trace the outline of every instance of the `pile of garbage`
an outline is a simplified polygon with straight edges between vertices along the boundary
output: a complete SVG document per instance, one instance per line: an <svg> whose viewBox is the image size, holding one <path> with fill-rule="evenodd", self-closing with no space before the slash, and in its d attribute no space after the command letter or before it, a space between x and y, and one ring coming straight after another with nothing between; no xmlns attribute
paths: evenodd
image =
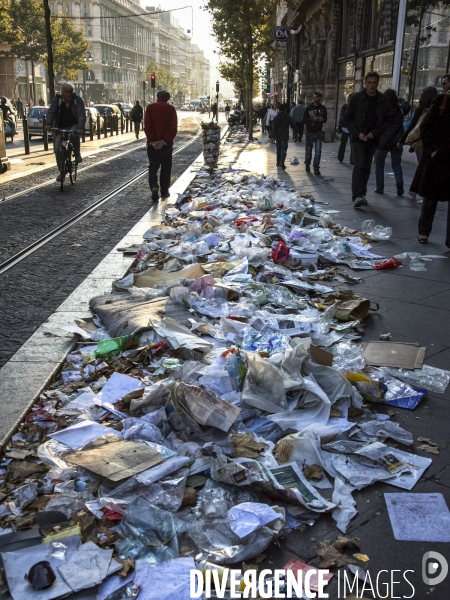
<svg viewBox="0 0 450 600"><path fill-rule="evenodd" d="M47 600L93 588L102 600L141 597L146 599L189 598L189 574L192 569L209 570L258 558L271 542L293 530L301 531L329 511L343 534L357 512L353 493L380 480L400 490L411 490L432 461L411 452L414 437L377 408L379 404L413 410L429 389L442 394L449 382L450 372L423 365L425 350L416 344L397 344L389 340L361 344L364 322L372 307L369 301L340 286L360 280L342 268L373 269L386 259L371 250L373 229L361 233L336 224L326 204L286 186L274 177L229 170L200 171L188 190L166 210L163 224L147 230L132 273L114 284L113 293L91 299L92 319L80 320L70 329L80 337L55 382L48 387L10 442L2 466L0 545L8 588L14 600L23 600L38 593ZM325 562L323 546L317 552L325 566L357 563L344 554L344 543L333 546L334 562ZM439 450L430 439L424 442L431 453Z"/></svg>
<svg viewBox="0 0 450 600"><path fill-rule="evenodd" d="M204 162L209 165L214 165L218 161L220 146L220 133L221 129L216 122L212 121L209 123L201 122L203 133L203 148Z"/></svg>

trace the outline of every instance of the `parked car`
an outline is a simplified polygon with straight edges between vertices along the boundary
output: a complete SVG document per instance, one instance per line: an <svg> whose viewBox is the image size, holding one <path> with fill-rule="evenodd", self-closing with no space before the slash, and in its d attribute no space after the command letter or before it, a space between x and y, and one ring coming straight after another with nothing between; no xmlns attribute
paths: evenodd
<svg viewBox="0 0 450 600"><path fill-rule="evenodd" d="M132 108L132 105L128 103L123 102L123 103L113 103L113 105L118 107L120 111L119 104L121 107L125 117L131 110Z"/></svg>
<svg viewBox="0 0 450 600"><path fill-rule="evenodd" d="M49 108L48 106L40 107L34 107L30 109L27 116L28 126L28 135L30 141L33 136L38 136L43 137L43 117L46 116ZM49 137L51 136L51 132L48 133Z"/></svg>
<svg viewBox="0 0 450 600"><path fill-rule="evenodd" d="M181 111L191 111L192 109L192 107L190 105L186 104L184 106L183 104L180 108Z"/></svg>
<svg viewBox="0 0 450 600"><path fill-rule="evenodd" d="M86 107L86 118L85 133L88 134L90 133L90 128L89 117L92 116L93 124L93 133L96 134L97 130L97 116L100 115L100 130L102 130L104 123L104 119L96 108L92 107Z"/></svg>
<svg viewBox="0 0 450 600"><path fill-rule="evenodd" d="M112 124L115 129L116 120L120 120L121 113L119 108L115 105L102 104L98 104L93 107L98 111L103 118L106 118L107 126L110 128Z"/></svg>

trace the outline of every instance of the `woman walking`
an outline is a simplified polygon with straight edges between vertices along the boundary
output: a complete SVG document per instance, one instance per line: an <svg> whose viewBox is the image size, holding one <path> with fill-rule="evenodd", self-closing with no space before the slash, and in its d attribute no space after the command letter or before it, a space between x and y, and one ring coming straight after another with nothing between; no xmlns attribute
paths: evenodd
<svg viewBox="0 0 450 600"><path fill-rule="evenodd" d="M403 149L399 142L403 133L403 113L400 107L396 91L392 89L388 89L383 93L396 112L392 120L392 125L382 135L375 153L375 157L376 167L375 171L376 179L376 187L375 192L379 194L384 194L384 170L387 154L390 153L391 157L392 170L396 181L397 195L401 197L404 193L403 173L401 165L401 160Z"/></svg>
<svg viewBox="0 0 450 600"><path fill-rule="evenodd" d="M418 240L421 244L426 244L431 233L434 218L439 201L444 202L450 202L450 189L448 185L448 173L450 161L450 73L443 76L443 81L442 85L444 93L437 96L431 105L421 125L421 137L423 144L423 156L418 169L421 173L421 177L418 192L424 199L422 205L418 228L419 232ZM447 214L446 245L450 249L450 210Z"/></svg>
<svg viewBox="0 0 450 600"><path fill-rule="evenodd" d="M421 177L421 174L419 166L423 155L423 146L421 138L420 129L421 124L420 119L424 119L427 112L433 101L438 94L436 87L432 86L428 86L423 89L420 97L418 106L415 111L413 117L409 126L403 135L399 143L404 145L407 139L410 146L409 152L415 152L418 164L409 192L410 196L414 199L416 198Z"/></svg>

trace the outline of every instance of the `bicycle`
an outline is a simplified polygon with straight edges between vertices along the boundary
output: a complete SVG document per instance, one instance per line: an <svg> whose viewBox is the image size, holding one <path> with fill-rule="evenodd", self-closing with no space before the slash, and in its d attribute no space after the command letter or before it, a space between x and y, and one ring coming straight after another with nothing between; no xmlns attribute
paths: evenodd
<svg viewBox="0 0 450 600"><path fill-rule="evenodd" d="M51 130L61 133L63 137L63 143L61 144L58 163L60 167L61 185L61 193L64 188L64 182L66 174L69 174L71 184L74 185L77 177L77 163L75 162L75 158L73 146L70 137L71 130L66 130L55 128Z"/></svg>

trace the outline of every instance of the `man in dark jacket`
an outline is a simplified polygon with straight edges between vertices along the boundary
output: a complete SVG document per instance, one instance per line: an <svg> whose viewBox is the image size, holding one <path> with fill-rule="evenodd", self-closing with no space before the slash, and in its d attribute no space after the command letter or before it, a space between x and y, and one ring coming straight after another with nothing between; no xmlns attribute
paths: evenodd
<svg viewBox="0 0 450 600"><path fill-rule="evenodd" d="M134 125L134 128L136 139L139 139L139 133L141 124L143 117L143 109L138 99L135 102L135 106L131 109L130 114L130 118Z"/></svg>
<svg viewBox="0 0 450 600"><path fill-rule="evenodd" d="M169 104L170 94L166 91L157 91L157 102L148 105L146 109L144 121L144 128L147 139L147 151L149 162L149 184L152 194L152 200L156 201L159 199L158 176L158 172L161 167L160 178L161 197L164 199L170 196L169 191L171 177L173 141L177 133L177 116L175 108Z"/></svg>
<svg viewBox="0 0 450 600"><path fill-rule="evenodd" d="M82 158L80 152L80 136L85 132L86 112L83 100L74 93L74 89L71 84L65 83L61 87L61 95L57 94L53 99L46 116L47 130L50 131L52 127L62 129L71 130L70 137L74 151L76 164L82 162ZM57 132L54 138L54 149L57 162L58 163L61 146L63 142L63 137L61 133ZM61 181L61 174L59 174L56 181ZM62 168L59 164L57 168Z"/></svg>
<svg viewBox="0 0 450 600"><path fill-rule="evenodd" d="M315 153L313 165L314 174L320 176L320 163L323 138L323 125L327 120L327 112L326 108L321 102L322 94L316 91L313 95L313 101L305 110L302 121L306 128L305 157L306 172L310 172L310 166L312 158L312 151L314 145Z"/></svg>
<svg viewBox="0 0 450 600"><path fill-rule="evenodd" d="M395 121L398 111L388 103L384 95L377 91L379 76L377 72L368 72L365 77L365 90L355 93L351 99L342 123L343 127L347 128L352 136L354 160L354 167L352 177L352 196L353 206L356 208L366 204L367 184L370 175L372 162L380 137Z"/></svg>
<svg viewBox="0 0 450 600"><path fill-rule="evenodd" d="M378 146L375 155L376 193L384 194L384 170L387 154L391 153L391 163L396 182L398 196L403 196L404 190L403 173L401 163L403 148L399 143L403 133L403 113L399 105L398 99L396 91L392 89L387 89L384 94L388 101L393 106L396 116L391 125L383 134L380 138Z"/></svg>
<svg viewBox="0 0 450 600"><path fill-rule="evenodd" d="M287 152L289 137L289 127L292 127L294 133L299 134L296 125L291 116L287 114L288 106L287 104L281 104L277 115L272 122L272 138L276 139L277 155L277 166L281 166L284 169L286 169L285 162Z"/></svg>

